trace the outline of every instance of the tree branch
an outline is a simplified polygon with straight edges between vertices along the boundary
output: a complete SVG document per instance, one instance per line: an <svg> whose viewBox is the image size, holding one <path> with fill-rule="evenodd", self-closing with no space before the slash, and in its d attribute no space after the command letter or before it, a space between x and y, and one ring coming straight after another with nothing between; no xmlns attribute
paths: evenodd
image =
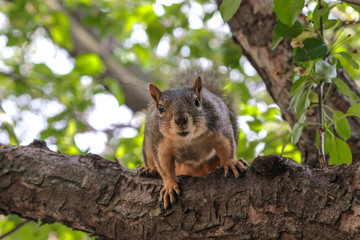
<svg viewBox="0 0 360 240"><path fill-rule="evenodd" d="M135 66L125 68L115 59L111 47L107 44L101 41L99 37L94 35L92 32L82 26L78 20L75 13L68 11L61 3L56 0L50 0L46 3L54 10L64 12L69 18L72 24L71 31L72 38L74 45L74 50L72 53L73 57L79 54L92 52L98 54L102 59L106 67L106 71L105 76L111 77L119 82L125 95L125 104L134 111L138 111L146 108L150 99L147 89L147 83L153 81L153 75L143 73L139 67Z"/></svg>
<svg viewBox="0 0 360 240"><path fill-rule="evenodd" d="M239 179L223 177L223 170L203 177L180 177L182 194L171 208L165 211L158 202L158 195L161 188L161 180L136 176L134 172L123 169L118 165L93 154L81 156L72 156L50 151L42 141L36 141L28 146L12 146L0 145L0 212L6 214L16 214L24 218L35 220L40 219L45 223L59 222L76 229L83 230L108 239L180 239L215 237L232 240L235 235L240 239L296 239L300 238L315 239L352 239L360 237L360 164L335 166L323 169L312 169L297 164L290 159L276 156L257 157L250 168Z"/></svg>
<svg viewBox="0 0 360 240"><path fill-rule="evenodd" d="M341 0L344 2L353 4L358 5L360 5L360 0Z"/></svg>

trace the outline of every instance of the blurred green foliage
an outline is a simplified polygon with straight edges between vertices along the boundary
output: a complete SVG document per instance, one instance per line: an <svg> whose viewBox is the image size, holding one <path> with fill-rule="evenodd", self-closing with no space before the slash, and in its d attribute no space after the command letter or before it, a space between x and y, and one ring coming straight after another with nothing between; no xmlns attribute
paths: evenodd
<svg viewBox="0 0 360 240"><path fill-rule="evenodd" d="M83 154L90 151L100 154L110 160L120 160L127 168L133 168L142 162L141 146L143 138L144 114L135 112L131 119L121 122L110 122L104 127L98 127L92 120L99 97L106 96L116 101L116 107L121 109L125 98L118 81L106 75L108 65L97 53L91 52L76 54L72 33L73 23L71 19L76 16L84 31L89 31L97 37L100 48L102 43L115 39L111 50L116 63L124 67L139 66L141 71L152 74L159 85L170 76L174 69L198 65L205 69L214 68L223 74L226 80L224 89L238 98L237 106L240 128L238 156L250 162L259 154L280 154L282 146L287 140L290 129L282 119L280 111L267 92L262 81L242 54L240 47L233 42L230 30L222 21L215 3L201 0L178 1L122 0L118 1L98 0L65 0L60 2L66 11L53 6L54 2L42 0L0 1L0 144L29 144L34 137L45 140L51 149L70 154ZM48 239L51 233L59 239L85 239L86 234L74 231L58 224L39 227L34 223L29 223L6 239ZM4 234L21 221L18 217L9 216L0 220L0 234ZM291 143L285 150L285 155L299 162L301 158L300 153ZM103 146L100 150L93 150L91 145L83 145L79 139L82 134L88 134L96 145ZM97 113L101 123L108 123L107 116ZM125 119L124 113L114 112L119 119ZM360 73L354 71L350 72L353 76ZM357 43L349 41L349 45Z"/></svg>
<svg viewBox="0 0 360 240"><path fill-rule="evenodd" d="M45 224L41 226L37 223L33 222L29 222L24 225L18 230L12 233L5 238L7 240L31 239L42 240L49 240L53 239L64 240L85 240L96 239L93 237L89 237L88 234L81 231L75 231L70 228L58 223L52 224ZM10 216L0 218L0 234L2 235L12 230L19 224L24 221L24 220L14 215L8 215Z"/></svg>

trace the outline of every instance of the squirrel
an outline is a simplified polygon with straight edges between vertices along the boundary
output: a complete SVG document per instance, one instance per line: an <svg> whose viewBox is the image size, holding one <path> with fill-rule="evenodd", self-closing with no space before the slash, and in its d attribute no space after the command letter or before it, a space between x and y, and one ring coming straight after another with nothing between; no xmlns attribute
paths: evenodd
<svg viewBox="0 0 360 240"><path fill-rule="evenodd" d="M185 76L181 76L180 82L184 81L190 84L161 91L155 84L149 84L149 91L154 103L149 105L145 125L143 147L143 156L145 167L137 166L137 173L142 176L153 176L160 175L163 181L163 188L160 193L159 202L163 201L165 209L175 201L175 194L180 195L180 190L178 184L177 176L181 175L200 176L213 172L218 168L224 167L226 177L232 172L237 179L240 171L245 171L246 162L241 159L237 160L236 156L238 141L238 131L236 113L221 92L218 86L210 86L215 84L216 79L209 79L209 89L203 87L200 75L195 76L192 84Z"/></svg>

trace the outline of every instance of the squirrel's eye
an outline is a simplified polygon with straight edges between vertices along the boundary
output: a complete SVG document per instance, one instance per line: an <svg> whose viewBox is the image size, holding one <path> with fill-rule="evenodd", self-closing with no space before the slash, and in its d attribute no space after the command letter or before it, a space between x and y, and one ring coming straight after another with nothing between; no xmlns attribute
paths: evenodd
<svg viewBox="0 0 360 240"><path fill-rule="evenodd" d="M162 114L164 111L164 109L162 105L160 104L158 104L158 109L160 114Z"/></svg>
<svg viewBox="0 0 360 240"><path fill-rule="evenodd" d="M194 106L196 107L200 107L200 101L197 97L194 102Z"/></svg>

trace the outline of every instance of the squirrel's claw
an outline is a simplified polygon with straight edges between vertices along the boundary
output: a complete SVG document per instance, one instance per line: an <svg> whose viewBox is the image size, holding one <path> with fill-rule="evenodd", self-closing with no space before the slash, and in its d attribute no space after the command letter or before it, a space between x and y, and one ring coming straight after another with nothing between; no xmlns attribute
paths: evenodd
<svg viewBox="0 0 360 240"><path fill-rule="evenodd" d="M235 178L238 178L239 176L239 171L241 172L245 171L245 167L242 162L242 161L238 160L240 161L231 161L223 166L224 168L225 173L225 177L229 177L230 175L230 171L234 173Z"/></svg>
<svg viewBox="0 0 360 240"><path fill-rule="evenodd" d="M237 160L242 163L244 167L248 167L248 164L244 159L240 158Z"/></svg>
<svg viewBox="0 0 360 240"><path fill-rule="evenodd" d="M140 176L151 177L155 177L159 175L158 171L154 168L146 167L144 167L140 165L138 165L137 168L137 174Z"/></svg>
<svg viewBox="0 0 360 240"><path fill-rule="evenodd" d="M170 204L169 203L169 199L171 204L175 202L175 193L179 196L181 192L176 182L173 183L167 184L166 183L160 193L160 195L159 202L163 202L164 204L164 208L167 209Z"/></svg>

